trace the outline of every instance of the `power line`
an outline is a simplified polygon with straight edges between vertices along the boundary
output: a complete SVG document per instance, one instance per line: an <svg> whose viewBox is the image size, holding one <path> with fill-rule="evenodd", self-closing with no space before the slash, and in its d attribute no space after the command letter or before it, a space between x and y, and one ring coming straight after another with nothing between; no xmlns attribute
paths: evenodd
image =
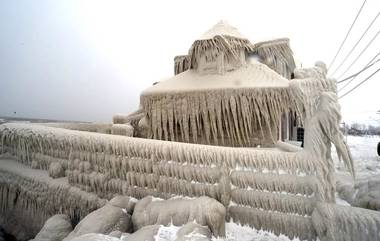
<svg viewBox="0 0 380 241"><path fill-rule="evenodd" d="M365 71L367 69L371 67L375 64L380 61L380 59L378 59L374 62L372 63L371 64L372 60L361 70L354 74L339 81L337 81L338 85L340 83L342 83L352 78L354 78L358 75ZM349 83L351 82L353 81L349 81ZM380 54L379 52L378 56Z"/></svg>
<svg viewBox="0 0 380 241"><path fill-rule="evenodd" d="M363 33L361 36L350 51L345 57L338 67L335 70L332 74L331 76L333 76L341 67L349 57L360 42L366 34L368 31L372 26L379 16L380 15L380 11L375 17L367 28Z"/></svg>
<svg viewBox="0 0 380 241"><path fill-rule="evenodd" d="M357 75L348 82L341 88L337 91L339 92L341 91L346 87L352 82L353 82L360 73ZM380 59L378 59L378 60L369 66L368 65L365 69L364 68L361 72L365 70L366 69L367 69L375 64L380 61Z"/></svg>
<svg viewBox="0 0 380 241"><path fill-rule="evenodd" d="M362 70L355 74L354 74L352 79L337 91L339 92L341 91L346 87L352 82L356 79L356 77L367 69L374 65L375 64L380 61L380 59L379 59L374 62L373 62L380 54L380 52L378 52L367 64ZM337 82L340 83L341 83L349 79L350 78L351 78L351 76L347 78L344 79L344 80Z"/></svg>
<svg viewBox="0 0 380 241"><path fill-rule="evenodd" d="M378 72L380 71L380 68L378 69L373 73L365 79L350 90L338 98L340 99L347 95L360 86L367 81Z"/></svg>
<svg viewBox="0 0 380 241"><path fill-rule="evenodd" d="M356 62L361 56L368 48L373 42L377 37L379 35L380 31L379 30L376 34L370 41L366 46L360 53L356 58L344 71L337 79L340 79L343 75L347 73L347 72Z"/></svg>
<svg viewBox="0 0 380 241"><path fill-rule="evenodd" d="M347 33L346 34L346 35L338 50L328 68L328 70L329 70L335 61L342 48L350 33L361 12L363 8L366 3L367 0L364 0L364 1L359 10L356 16Z"/></svg>

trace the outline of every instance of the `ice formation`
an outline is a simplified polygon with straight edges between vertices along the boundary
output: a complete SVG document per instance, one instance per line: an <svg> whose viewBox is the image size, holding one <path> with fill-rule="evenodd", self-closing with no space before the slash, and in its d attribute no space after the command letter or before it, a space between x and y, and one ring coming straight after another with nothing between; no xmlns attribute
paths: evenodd
<svg viewBox="0 0 380 241"><path fill-rule="evenodd" d="M146 226L145 226L131 234L127 236L122 238L122 241L129 241L140 240L153 241L157 240L155 238L161 226L162 225L148 225Z"/></svg>
<svg viewBox="0 0 380 241"><path fill-rule="evenodd" d="M379 212L365 209L329 204L326 203L322 204L318 204L312 216L313 224L321 240L338 241L358 241L356 240L365 241L380 240L380 216Z"/></svg>
<svg viewBox="0 0 380 241"><path fill-rule="evenodd" d="M289 45L289 39L285 38L277 39L270 41L261 42L254 44L254 48L251 54L257 54L261 61L269 67L287 79L291 79L293 74L296 67L292 51Z"/></svg>
<svg viewBox="0 0 380 241"><path fill-rule="evenodd" d="M60 214L58 214L51 217L46 221L44 225L40 231L35 237L34 239L29 241L59 241L64 239L72 230L72 226L70 218L66 215Z"/></svg>
<svg viewBox="0 0 380 241"><path fill-rule="evenodd" d="M315 201L324 201L329 191L322 183L328 182L320 176L321 164L305 151L297 152L285 152L267 149L256 149L210 146L142 139L45 127L36 125L14 124L0 125L2 150L16 155L18 160L28 165L34 165L39 168L48 169L49 163L60 161L65 168L69 183L89 192L93 192L102 197L108 198L117 193L141 198L150 195L167 198L173 195L194 196L206 195L214 198L227 206L234 203L228 210L229 216L238 222L270 230L276 233L284 233L301 237L305 231L312 227L310 216ZM279 223L275 223L272 219L284 220L288 224L284 227ZM258 222L263 216L267 217L268 223ZM245 219L241 212L250 214ZM313 238L312 232L307 238ZM299 230L299 225L306 226Z"/></svg>
<svg viewBox="0 0 380 241"><path fill-rule="evenodd" d="M174 241L211 241L211 237L212 235L208 227L200 225L195 222L189 222L183 226L177 231L176 236L176 240Z"/></svg>
<svg viewBox="0 0 380 241"><path fill-rule="evenodd" d="M84 234L95 233L110 234L112 231L129 232L133 231L131 216L126 210L129 205L129 199L117 196L102 207L96 210L89 214L85 217L76 225L74 230L64 239L61 241L69 241Z"/></svg>
<svg viewBox="0 0 380 241"><path fill-rule="evenodd" d="M141 104L146 114L149 129L148 137L155 139L208 144L234 146L243 146L270 145L275 142L280 116L291 108L289 85L290 72L295 68L293 57L287 41L283 39L274 42L258 44L257 48L238 32L237 29L222 21L208 31L193 43L187 56L176 57L175 66L177 75L170 79L162 81L143 92L141 96ZM269 66L259 63L249 63L246 58L250 54L259 54L263 59L264 63L273 63ZM284 77L274 71L280 72L286 76Z"/></svg>
<svg viewBox="0 0 380 241"><path fill-rule="evenodd" d="M142 109L138 109L138 110L132 113L128 114L115 114L113 117L113 124L125 124L129 123L130 124L134 127L137 125L139 120L144 116L144 111L143 113Z"/></svg>
<svg viewBox="0 0 380 241"><path fill-rule="evenodd" d="M57 162L51 162L49 166L49 171L48 169L49 175L50 177L55 178L64 177L65 175L65 171L61 163Z"/></svg>
<svg viewBox="0 0 380 241"><path fill-rule="evenodd" d="M111 134L116 135L129 136L133 136L134 129L133 128L130 124L113 124L111 127Z"/></svg>
<svg viewBox="0 0 380 241"><path fill-rule="evenodd" d="M185 71L189 69L189 60L187 55L179 55L181 56L176 56L174 59L174 74L176 74L176 75Z"/></svg>
<svg viewBox="0 0 380 241"><path fill-rule="evenodd" d="M279 117L291 107L289 88L289 82L264 65L258 63L248 65L237 70L221 76L211 76L200 74L193 70L189 70L149 88L141 95L141 103L147 115L149 130L148 137L156 139L219 145L242 146L270 145L275 142L279 123ZM260 140L254 139L258 136Z"/></svg>
<svg viewBox="0 0 380 241"><path fill-rule="evenodd" d="M104 205L105 201L119 194L141 199L148 196L165 199L182 196L187 198L205 196L213 198L225 207L227 220L289 236L313 241L318 237L325 241L332 237L337 240L344 240L352 229L360 233L366 232L360 223L364 218L370 231L378 228L378 214L355 209L351 215L350 209L332 205L335 198L334 168L331 156L331 142L351 174L355 175L351 155L339 129L340 113L334 80L326 78L326 69L323 63L318 62L315 67L308 69L296 69L288 41L284 39L252 44L234 28L222 21L194 42L187 56L176 58L176 75L149 88L142 93L140 109L130 115L114 115L113 124L104 125L50 124L41 125L12 123L0 125L0 151L14 159L10 160L0 159L0 204L1 222L15 213L14 222L23 219L19 225L30 233L36 233L46 219L57 213L67 214L72 220L78 221L91 211ZM297 117L305 129L304 148L296 148L280 142L280 120L284 114L290 114ZM153 218L143 223L157 223L156 211L152 210ZM247 61L250 54L258 55L259 62ZM222 235L222 230L214 229L208 224L214 233ZM156 206L167 201L157 201L150 204ZM31 226L25 226L33 219L37 220ZM331 220L335 220L339 225L334 228ZM327 233L336 228L336 235Z"/></svg>
<svg viewBox="0 0 380 241"><path fill-rule="evenodd" d="M167 225L172 224L178 226L184 225L190 222L195 222L201 225L208 226L213 234L217 237L225 237L225 225L226 209L222 204L211 198L203 196L195 199L174 198L174 199L154 201L151 197L146 197L137 203L134 210L132 218L136 231L144 226L158 224Z"/></svg>
<svg viewBox="0 0 380 241"><path fill-rule="evenodd" d="M75 223L92 211L103 205L105 201L92 194L83 191L68 184L66 179L52 179L48 177L47 173L40 170L32 170L14 161L0 160L0 225L15 234L17 239L24 240L34 237L39 231L47 219L55 214L62 213L66 214L70 217L71 221Z"/></svg>

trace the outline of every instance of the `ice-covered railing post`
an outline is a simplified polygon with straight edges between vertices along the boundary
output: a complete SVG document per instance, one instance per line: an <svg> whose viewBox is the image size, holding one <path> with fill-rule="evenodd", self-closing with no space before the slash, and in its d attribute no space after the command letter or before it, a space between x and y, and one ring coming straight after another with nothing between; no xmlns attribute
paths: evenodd
<svg viewBox="0 0 380 241"><path fill-rule="evenodd" d="M339 158L343 160L350 173L354 176L354 172L353 161L349 149L339 128L340 120L341 122L340 107L336 93L336 84L335 80L326 78L326 66L321 62L317 62L314 68L306 69L295 69L295 80L290 84L293 91L297 108L303 120L305 128L305 145L304 152L319 163L320 169L318 174L322 182L326 186L325 195L326 201L335 202L335 187L334 168L333 161L331 157L331 142L335 145Z"/></svg>

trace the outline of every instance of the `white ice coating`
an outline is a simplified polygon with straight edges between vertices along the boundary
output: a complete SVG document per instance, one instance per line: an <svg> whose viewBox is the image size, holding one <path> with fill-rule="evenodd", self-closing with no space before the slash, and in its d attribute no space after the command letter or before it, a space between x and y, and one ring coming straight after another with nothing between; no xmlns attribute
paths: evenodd
<svg viewBox="0 0 380 241"><path fill-rule="evenodd" d="M141 96L141 104L144 110L148 127L147 137L155 139L229 146L269 146L274 144L277 139L277 134L280 116L290 110L297 111L291 100L292 91L289 87L289 80L295 67L293 56L287 39L279 39L253 45L234 28L222 20L194 42L187 56L180 56L175 59L175 76L171 78L160 82L144 91ZM249 54L257 54L264 64L257 62L249 63L248 58Z"/></svg>
<svg viewBox="0 0 380 241"><path fill-rule="evenodd" d="M266 230L272 232L277 235L285 234L292 239L297 237L301 240L316 240L317 235L314 229L312 222L311 217L305 217L298 215L293 215L289 213L274 212L270 211L262 210L254 208L241 206L232 206L228 208L228 210L231 218L234 222L242 224L246 224L257 229L261 229Z"/></svg>
<svg viewBox="0 0 380 241"><path fill-rule="evenodd" d="M283 152L278 150L222 147L160 141L84 132L24 124L6 124L0 126L1 149L17 156L19 161L42 168L48 166L49 158L55 162L59 160L66 169L70 184L95 193L102 197L110 197L115 192L140 198L150 195L169 199L172 195L195 196L208 195L228 206L232 199L239 205L230 209L229 215L240 218L240 222L282 233L286 233L280 221L270 225L274 218L290 223L286 227L290 236L294 233L298 236L310 228L305 222L305 218L290 214L306 215L312 213L314 200L324 201L329 189L321 184L327 182L322 175L325 163L317 161L316 154L309 153L305 150L298 152ZM255 215L264 215L268 223L257 223ZM251 217L239 216L240 208L250 211ZM288 195L288 193L297 194L316 194L310 197ZM262 190L269 190L280 193L265 192ZM297 176L301 172L307 176ZM231 184L236 185L231 190ZM253 211L248 208L253 208L258 211Z"/></svg>
<svg viewBox="0 0 380 241"><path fill-rule="evenodd" d="M111 134L115 135L128 136L133 136L134 129L133 128L130 124L113 124L111 127Z"/></svg>
<svg viewBox="0 0 380 241"><path fill-rule="evenodd" d="M96 195L85 192L69 184L67 178L53 179L48 176L45 171L33 169L12 160L8 160L0 159L0 225L14 234L20 240L28 240L36 235L48 218L58 213L62 213L67 214L74 223L78 221L89 213L105 204L105 200L101 199Z"/></svg>
<svg viewBox="0 0 380 241"><path fill-rule="evenodd" d="M289 87L289 81L275 72L265 65L258 62L248 64L234 71L229 72L222 75L207 75L191 70L187 71L160 82L155 85L150 87L141 93L144 95L170 92L193 91L209 91L221 89L242 88L242 89L257 88L282 88Z"/></svg>
<svg viewBox="0 0 380 241"><path fill-rule="evenodd" d="M15 213L16 223L24 218L23 227L34 217L37 221L31 225L30 230L43 223L49 215L59 212L67 213L72 219L77 219L98 206L105 198L110 199L117 193L140 199L149 196L166 199L179 195L189 197L209 196L228 207L227 216L235 221L272 232L314 241L318 235L323 241L340 240L379 240L379 215L374 212L333 206L326 202L334 202L335 187L334 172L331 154L331 142L335 145L338 155L344 162L350 172L354 175L351 155L339 129L340 111L336 96L336 81L326 78L326 67L322 62L309 69L296 69L287 38L253 45L234 28L224 22L220 22L193 43L188 55L179 59L178 71L189 69L144 91L141 96L141 106L138 111L129 115L114 115L114 132L131 135L135 132L156 140L92 133L78 130L98 131L100 127L105 134L112 130L111 125L62 125L0 124L0 153L9 153L19 162L0 159L0 217L6 219ZM290 111L299 116L305 128L305 149L285 152L272 148L259 149L224 147L229 146L250 147L254 146L273 147L277 141L281 116ZM246 57L251 53L257 54L261 63L248 63ZM64 172L65 178L51 179L46 173L50 166L53 177L60 177ZM163 201L151 202L156 206ZM361 237L366 232L370 238ZM294 72L295 79L289 80ZM20 215L26 210L27 216Z"/></svg>
<svg viewBox="0 0 380 241"><path fill-rule="evenodd" d="M272 139L277 137L270 130L278 126L278 121L282 113L291 108L302 117L305 127L305 149L295 152L284 152L274 149L237 148L172 142L86 132L28 124L0 124L0 152L7 152L15 156L17 160L35 168L48 169L51 163L59 163L65 170L69 184L86 191L96 193L99 197L110 198L116 193L141 198L150 195L166 199L176 195L196 197L204 195L214 198L227 207L232 200L238 205L229 207L228 215L239 222L278 233L285 233L291 237L295 236L311 240L317 237L310 218L316 202L334 201L333 191L335 187L331 157L330 142L334 143L343 160L352 172L352 159L339 131L339 106L334 95L334 81L324 78L322 68L318 66L297 76L306 78L289 81L282 79L289 85L278 88L224 89L203 92L171 93L142 96L142 105L147 113L152 135L157 139L189 141L191 137L196 143L199 136L204 137L207 143L223 142L223 136L228 137L232 143L240 146L251 142L250 135L256 126L258 132ZM2 202L4 211L11 204Z"/></svg>
<svg viewBox="0 0 380 241"><path fill-rule="evenodd" d="M323 241L367 241L380 240L380 212L361 208L353 208L355 207L337 205L325 203L318 204L313 213L312 218L313 225L319 237Z"/></svg>
<svg viewBox="0 0 380 241"><path fill-rule="evenodd" d="M330 201L335 201L335 187L334 168L333 161L331 157L331 142L335 145L339 157L345 164L348 170L353 176L355 175L352 158L349 150L339 126L341 120L340 107L336 93L336 84L335 80L326 78L327 69L324 63L317 62L314 68L306 69L295 69L295 77L305 79L297 79L291 82L295 99L298 104L298 108L302 110L305 129L305 146L304 151L315 158L315 162L319 162L320 169L319 173L322 184L327 190L326 195L326 199Z"/></svg>
<svg viewBox="0 0 380 241"><path fill-rule="evenodd" d="M223 20L221 20L215 25L203 34L199 39L200 40L205 40L214 38L216 36L224 35L233 37L238 38L245 39L245 38L238 30L238 29L230 25L227 21Z"/></svg>
<svg viewBox="0 0 380 241"><path fill-rule="evenodd" d="M144 91L141 96L141 103L147 116L149 130L148 137L155 139L233 146L255 146L259 144L266 145L275 143L281 113L287 112L292 106L289 85L289 80L285 79L263 64L253 63L222 75L205 75L192 70L186 71L151 87ZM259 138L264 143L254 141Z"/></svg>
<svg viewBox="0 0 380 241"><path fill-rule="evenodd" d="M291 79L293 73L296 67L292 51L289 45L289 39L285 38L280 38L282 39L277 39L263 42L255 43L253 53L259 57L259 61L263 63L287 79Z"/></svg>

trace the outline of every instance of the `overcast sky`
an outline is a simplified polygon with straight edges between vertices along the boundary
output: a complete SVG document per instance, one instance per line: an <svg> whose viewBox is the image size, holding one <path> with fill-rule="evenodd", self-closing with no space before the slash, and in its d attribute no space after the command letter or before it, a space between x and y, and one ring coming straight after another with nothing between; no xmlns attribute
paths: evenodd
<svg viewBox="0 0 380 241"><path fill-rule="evenodd" d="M193 41L212 26L222 19L227 21L253 42L261 41L281 37L288 37L296 58L303 67L311 67L318 60L330 63L363 1L335 1L329 0L307 1L303 0L215 1L196 0L188 1L123 1L67 0L63 1L41 0L20 1L16 0L2 0L0 6L0 116L14 116L13 112L17 112L16 116L70 120L99 121L110 121L114 113L128 113L138 108L140 92L155 82L173 75L173 59L175 55L186 54ZM341 100L344 121L366 120L380 108L380 73ZM371 21L380 10L380 0L368 0L363 10L332 70L338 66ZM351 74L361 69L380 49L380 35L346 74ZM335 76L339 76L380 29L380 16L352 55ZM349 90L374 71L380 67L380 62L345 89Z"/></svg>

